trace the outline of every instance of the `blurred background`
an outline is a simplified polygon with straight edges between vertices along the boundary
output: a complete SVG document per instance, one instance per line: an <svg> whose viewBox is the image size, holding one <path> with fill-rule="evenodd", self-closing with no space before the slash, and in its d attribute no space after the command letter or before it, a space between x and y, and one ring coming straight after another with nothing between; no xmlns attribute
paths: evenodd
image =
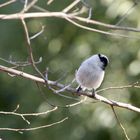
<svg viewBox="0 0 140 140"><path fill-rule="evenodd" d="M140 40L132 38L114 37L101 34L81 29L62 19L56 18L32 18L26 20L30 37L41 30L43 24L45 27L44 32L35 39L31 40L31 43L35 60L38 61L41 56L43 61L37 65L42 74L48 66L49 70L49 79L54 81L64 77L60 82L64 84L69 84L74 77L75 71L83 60L96 53L103 53L109 57L110 63L106 70L106 73L104 81L100 89L106 87L127 85L140 80ZM36 117L28 117L28 120L32 123L29 126L19 117L8 115L0 115L0 127L21 128L35 127L38 126L52 123L68 116L68 120L60 124L47 128L34 131L23 132L23 134L17 132L5 131L0 131L0 138L3 140L39 140L58 140L56 139L65 140L104 140L120 140L125 138L121 128L117 123L110 106L100 103L95 103L90 98L85 103L69 108L60 108L56 111L47 115ZM48 110L52 108L44 99L35 83L32 81L19 77L12 77L5 73L1 72L0 75L0 111L13 111L19 103L20 106L18 112L23 113L40 112ZM118 25L140 28L140 4L133 0L91 0L86 1L93 9L92 19L111 24L117 24L128 10L129 8L129 13L123 21ZM20 20L0 20L0 57L10 61L20 62L27 61L29 57L28 56L24 31L22 24ZM120 120L125 128L130 138L135 140L139 140L140 136L140 114L124 109L117 108L116 111ZM140 108L140 96L139 89L129 88L130 89L110 90L100 93L106 97L118 101L132 104ZM61 11L73 1L71 0L55 0L49 5L47 5L47 0L39 0L36 5L50 11ZM42 85L40 85L48 101L55 105L66 106L64 105L74 103L75 101L55 95L47 88ZM0 8L0 14L10 14L18 12L22 9L23 3L17 0L17 2L4 7ZM22 68L19 69L31 74L38 75L34 69L30 66ZM139 37L139 33L133 32L116 31L116 33L125 33L132 37L136 36ZM1 65L11 67L13 66L0 59ZM69 95L75 98L78 98L66 92L61 94ZM29 12L34 12L38 10L32 8ZM81 16L87 17L89 13L85 13ZM1 0L0 3L6 2L5 0ZM73 87L78 86L74 82ZM91 26L100 29L98 26ZM78 4L78 9L82 5Z"/></svg>

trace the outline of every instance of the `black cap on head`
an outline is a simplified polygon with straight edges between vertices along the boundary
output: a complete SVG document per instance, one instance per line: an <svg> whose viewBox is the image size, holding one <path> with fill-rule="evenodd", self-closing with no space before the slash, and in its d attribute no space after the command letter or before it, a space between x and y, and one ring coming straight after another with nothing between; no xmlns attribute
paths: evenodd
<svg viewBox="0 0 140 140"><path fill-rule="evenodd" d="M103 70L105 70L105 67L108 65L109 61L109 60L105 55L99 54L98 55L100 59L103 64L103 68L102 66Z"/></svg>

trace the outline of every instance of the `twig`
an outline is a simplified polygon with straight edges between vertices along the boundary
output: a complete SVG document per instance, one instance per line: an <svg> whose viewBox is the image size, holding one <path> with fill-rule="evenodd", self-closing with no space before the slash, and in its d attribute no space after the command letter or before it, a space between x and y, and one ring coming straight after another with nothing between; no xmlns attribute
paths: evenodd
<svg viewBox="0 0 140 140"><path fill-rule="evenodd" d="M56 94L57 93L63 92L68 88L75 82L75 78L74 78L71 83L67 85L63 88L58 90L56 90Z"/></svg>
<svg viewBox="0 0 140 140"><path fill-rule="evenodd" d="M98 101L103 102L110 105L118 107L127 109L135 112L140 113L140 108L134 106L130 104L120 102L109 99L106 98L100 95L96 94L93 97L92 94L89 92L79 92L78 96L79 95L82 95L87 96ZM38 82L44 84L46 84L46 81L43 79L33 75L17 70L10 68L0 65L0 71L12 74L23 77L27 79L34 80L32 81ZM48 84L51 86L53 86L61 89L65 87L63 84L57 83L54 81L52 81L48 80ZM65 90L71 93L77 93L76 89L69 87Z"/></svg>
<svg viewBox="0 0 140 140"><path fill-rule="evenodd" d="M30 131L37 130L49 127L53 126L57 124L59 124L63 122L69 118L67 117L65 117L65 118L59 121L49 124L36 127L26 128L20 128L22 129L16 128L0 128L0 131L13 131L17 132Z"/></svg>
<svg viewBox="0 0 140 140"><path fill-rule="evenodd" d="M50 12L45 9L34 4L34 6L33 4L31 8L33 8L42 12ZM25 1L23 0L21 0L21 3L25 3Z"/></svg>
<svg viewBox="0 0 140 140"><path fill-rule="evenodd" d="M115 87L109 87L101 89L96 91L96 93L99 93L107 90L116 89L122 89L135 87L136 88L140 88L140 85L134 84L129 84L131 85L127 85Z"/></svg>
<svg viewBox="0 0 140 140"><path fill-rule="evenodd" d="M38 116L45 115L58 109L58 107L54 107L53 109L43 112L37 113L17 113L14 111L12 112L0 111L0 114L9 115L13 115L21 117L23 120L29 124L31 123L24 117L27 116Z"/></svg>
<svg viewBox="0 0 140 140"><path fill-rule="evenodd" d="M31 62L25 61L19 61L7 60L3 58L0 58L0 60L4 61L5 62L13 65L17 67L24 67L32 65L31 64ZM35 64L38 64L42 62L42 57L40 57L38 61L35 62Z"/></svg>
<svg viewBox="0 0 140 140"><path fill-rule="evenodd" d="M27 40L28 52L30 56L30 60L32 64L33 67L41 77L45 80L45 84L47 85L49 89L53 91L54 93L58 95L66 98L73 99L73 98L68 96L57 93L56 90L51 87L48 83L48 79L45 77L44 76L39 70L36 66L35 63L33 55L32 50L31 44L28 31L26 24L23 18L21 18L21 22L22 21L25 32L26 40Z"/></svg>
<svg viewBox="0 0 140 140"><path fill-rule="evenodd" d="M125 129L119 119L117 115L113 106L111 106L113 112L118 123L122 129L125 136L127 140L131 140L130 139L127 134Z"/></svg>
<svg viewBox="0 0 140 140"><path fill-rule="evenodd" d="M41 30L39 32L34 35L30 37L30 40L34 39L44 32L44 30L45 26L42 26Z"/></svg>
<svg viewBox="0 0 140 140"><path fill-rule="evenodd" d="M74 0L73 2L64 9L63 8L62 12L66 13L71 10L74 6L78 4L81 0Z"/></svg>
<svg viewBox="0 0 140 140"><path fill-rule="evenodd" d="M32 48L30 47L31 43L30 43L29 33L28 33L28 30L26 25L26 23L23 17L21 17L21 20L24 28L25 34L26 36L27 43L29 48L29 54L30 54L31 59L34 59L32 57L34 57L32 56ZM32 57L31 57L32 56Z"/></svg>
<svg viewBox="0 0 140 140"><path fill-rule="evenodd" d="M103 34L108 35L119 37L131 38L132 40L132 38L135 39L140 39L140 37L132 37L122 34L113 33L105 31L92 28L82 25L78 23L73 20L71 20L71 19L66 17L65 19L76 26L81 28L87 30L99 33Z"/></svg>
<svg viewBox="0 0 140 140"><path fill-rule="evenodd" d="M83 100L82 98L79 102L78 102L68 105L65 106L67 107L72 107L80 104L86 101L87 99L86 95Z"/></svg>
<svg viewBox="0 0 140 140"><path fill-rule="evenodd" d="M24 12L24 8L25 10L28 4L28 0L25 0L24 2L24 6L22 11Z"/></svg>
<svg viewBox="0 0 140 140"><path fill-rule="evenodd" d="M14 112L16 112L19 108L19 103L13 111Z"/></svg>
<svg viewBox="0 0 140 140"><path fill-rule="evenodd" d="M68 17L72 19L78 19L76 20L86 23L90 24L88 23L95 25L101 26L109 29L116 30L133 31L131 32L140 32L140 29L130 27L126 27L114 25L108 24L95 20L91 19L93 20L85 18L77 16L74 16L70 14L71 16Z"/></svg>
<svg viewBox="0 0 140 140"><path fill-rule="evenodd" d="M134 2L132 6L128 8L127 12L126 10L122 17L115 25L119 25L128 15L135 7L136 5L137 7L138 3Z"/></svg>
<svg viewBox="0 0 140 140"><path fill-rule="evenodd" d="M2 4L0 4L0 8L8 5L12 3L16 2L16 0L9 0L9 1Z"/></svg>
<svg viewBox="0 0 140 140"><path fill-rule="evenodd" d="M49 5L55 0L48 0L47 5Z"/></svg>
<svg viewBox="0 0 140 140"><path fill-rule="evenodd" d="M31 63L34 68L43 79L45 79L45 77L43 75L36 66L35 63L33 55L32 50L30 39L27 26L23 17L21 17L21 19L24 29L27 43L28 55L29 53ZM47 84L49 88L49 85L47 83L47 79L46 81L46 85Z"/></svg>
<svg viewBox="0 0 140 140"><path fill-rule="evenodd" d="M39 0L31 0L33 1L28 4L28 0L25 0L24 7L22 11L20 12L22 13L26 12L32 7L34 7L32 6L36 4L35 3Z"/></svg>

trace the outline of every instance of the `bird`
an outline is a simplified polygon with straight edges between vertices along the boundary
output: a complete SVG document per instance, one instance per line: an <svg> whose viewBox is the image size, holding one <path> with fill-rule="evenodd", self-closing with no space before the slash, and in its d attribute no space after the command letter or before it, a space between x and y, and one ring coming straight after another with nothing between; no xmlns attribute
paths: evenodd
<svg viewBox="0 0 140 140"><path fill-rule="evenodd" d="M104 55L99 53L100 54L95 54L83 61L80 66L76 72L75 77L76 80L79 85L77 88L77 93L81 91L81 90L85 91L86 89L90 90L94 90L91 92L94 94L96 89L99 88L104 78L105 71L107 64L108 66L109 61L108 57Z"/></svg>

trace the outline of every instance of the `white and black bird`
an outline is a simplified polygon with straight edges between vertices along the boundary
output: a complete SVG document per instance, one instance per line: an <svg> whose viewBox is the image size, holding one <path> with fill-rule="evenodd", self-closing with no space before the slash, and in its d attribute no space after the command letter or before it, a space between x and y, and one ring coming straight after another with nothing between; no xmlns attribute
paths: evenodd
<svg viewBox="0 0 140 140"><path fill-rule="evenodd" d="M77 89L77 92L81 91L79 90L83 90L87 89L90 90L92 89L94 94L94 92L95 90L100 87L101 84L104 78L105 70L105 69L109 62L109 60L106 55L100 54L96 54L83 61L82 63L77 71L75 76L76 80L79 85Z"/></svg>

